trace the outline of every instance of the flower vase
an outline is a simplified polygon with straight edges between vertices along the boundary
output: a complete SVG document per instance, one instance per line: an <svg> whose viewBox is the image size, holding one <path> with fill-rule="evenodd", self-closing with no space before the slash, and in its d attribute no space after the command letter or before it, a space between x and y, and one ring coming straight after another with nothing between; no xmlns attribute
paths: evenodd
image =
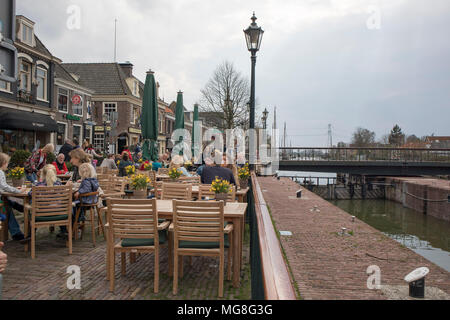
<svg viewBox="0 0 450 320"><path fill-rule="evenodd" d="M225 206L226 205L228 198L228 194L226 193L216 193L215 196L216 201L224 201Z"/></svg>
<svg viewBox="0 0 450 320"><path fill-rule="evenodd" d="M25 179L24 177L23 177L19 179L15 178L12 178L12 183L13 187L17 188L18 187L22 187L24 185Z"/></svg>
<svg viewBox="0 0 450 320"><path fill-rule="evenodd" d="M147 190L134 190L133 194L135 199L147 199L148 193L147 195Z"/></svg>
<svg viewBox="0 0 450 320"><path fill-rule="evenodd" d="M248 181L250 180L246 179L239 179L239 184L241 189L247 189L248 187Z"/></svg>

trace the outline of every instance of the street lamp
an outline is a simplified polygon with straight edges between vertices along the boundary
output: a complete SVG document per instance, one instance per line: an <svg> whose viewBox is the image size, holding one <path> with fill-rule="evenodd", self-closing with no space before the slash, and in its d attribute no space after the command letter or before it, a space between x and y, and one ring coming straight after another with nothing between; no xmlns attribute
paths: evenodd
<svg viewBox="0 0 450 320"><path fill-rule="evenodd" d="M102 117L104 129L104 152L106 156L108 154L107 141L107 131L106 126L108 121L110 120L108 114L106 113L104 113Z"/></svg>
<svg viewBox="0 0 450 320"><path fill-rule="evenodd" d="M267 123L269 111L268 113L267 109L268 108L266 108L263 113L263 118L262 116L263 124L263 129L266 130L267 128Z"/></svg>
<svg viewBox="0 0 450 320"><path fill-rule="evenodd" d="M255 76L256 54L260 48L264 31L255 23L257 19L254 12L253 14L251 24L244 32L248 49L251 53L251 86L250 109L250 129L255 129ZM255 168L252 164L251 169Z"/></svg>

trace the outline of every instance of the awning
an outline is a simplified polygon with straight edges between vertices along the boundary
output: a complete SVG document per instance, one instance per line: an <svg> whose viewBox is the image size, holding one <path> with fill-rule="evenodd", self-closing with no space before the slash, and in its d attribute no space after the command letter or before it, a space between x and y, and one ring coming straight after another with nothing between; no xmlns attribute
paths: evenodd
<svg viewBox="0 0 450 320"><path fill-rule="evenodd" d="M56 121L51 118L50 116L41 114L34 112L17 111L17 110L0 109L0 129L20 129L32 131L54 132L58 132L58 127Z"/></svg>

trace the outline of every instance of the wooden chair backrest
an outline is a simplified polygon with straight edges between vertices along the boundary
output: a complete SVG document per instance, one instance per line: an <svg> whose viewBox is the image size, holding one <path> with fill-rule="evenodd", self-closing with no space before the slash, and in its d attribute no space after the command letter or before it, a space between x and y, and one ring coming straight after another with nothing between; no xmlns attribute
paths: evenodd
<svg viewBox="0 0 450 320"><path fill-rule="evenodd" d="M179 178L179 182L183 183L187 183L194 184L196 185L201 183L201 178L200 176L196 176L194 177L181 177Z"/></svg>
<svg viewBox="0 0 450 320"><path fill-rule="evenodd" d="M126 183L127 183L125 179L118 177L114 176L110 178L109 189L107 189L108 191L115 192L123 193L124 192Z"/></svg>
<svg viewBox="0 0 450 320"><path fill-rule="evenodd" d="M119 174L119 170L117 169L112 169L106 168L106 169L105 173L109 175L117 176Z"/></svg>
<svg viewBox="0 0 450 320"><path fill-rule="evenodd" d="M65 186L43 187L45 186L32 187L32 214L33 218L38 217L47 217L63 215L67 215L70 219L72 215L72 185L63 185Z"/></svg>
<svg viewBox="0 0 450 320"><path fill-rule="evenodd" d="M215 202L199 202L174 200L173 203L174 242L175 247L178 248L178 241L184 241L207 242L220 242L220 247L223 252L224 245L224 205L223 201Z"/></svg>
<svg viewBox="0 0 450 320"><path fill-rule="evenodd" d="M162 174L168 174L169 172L169 168L159 168L158 170L158 174L164 175Z"/></svg>
<svg viewBox="0 0 450 320"><path fill-rule="evenodd" d="M211 200L211 199L215 199L215 195L216 195L214 192L210 191L211 187L211 185L207 185L204 184L200 185L199 186L199 200L205 200L202 198L207 197ZM232 192L228 194L228 196L227 200L231 202L235 202L236 200L236 188L233 184L232 188Z"/></svg>
<svg viewBox="0 0 450 320"><path fill-rule="evenodd" d="M96 167L96 170L97 174L105 174L107 169L106 167Z"/></svg>
<svg viewBox="0 0 450 320"><path fill-rule="evenodd" d="M159 244L158 227L158 212L156 199L148 200L124 199L107 199L108 219L110 229L114 238L127 239L154 239L155 244Z"/></svg>
<svg viewBox="0 0 450 320"><path fill-rule="evenodd" d="M188 201L192 200L192 185L190 184L172 183L163 183L162 186L161 199L164 200L171 200L175 199L180 200L188 200Z"/></svg>

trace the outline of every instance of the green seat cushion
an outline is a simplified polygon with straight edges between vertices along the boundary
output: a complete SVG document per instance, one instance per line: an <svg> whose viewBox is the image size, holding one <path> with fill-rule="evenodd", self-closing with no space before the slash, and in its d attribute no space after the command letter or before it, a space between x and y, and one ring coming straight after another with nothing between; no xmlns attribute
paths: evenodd
<svg viewBox="0 0 450 320"><path fill-rule="evenodd" d="M186 241L179 241L179 248L204 249L216 249L220 248L220 243L218 242L206 242ZM224 240L224 245L225 249L230 247L229 239L228 235L225 235Z"/></svg>
<svg viewBox="0 0 450 320"><path fill-rule="evenodd" d="M43 222L60 221L66 220L68 219L68 215L58 215L56 216L36 217L35 221L38 222Z"/></svg>
<svg viewBox="0 0 450 320"><path fill-rule="evenodd" d="M123 239L122 242L122 247L135 247L150 246L154 246L154 239ZM167 234L166 230L161 230L163 231L159 231L159 244L163 244L167 242Z"/></svg>

